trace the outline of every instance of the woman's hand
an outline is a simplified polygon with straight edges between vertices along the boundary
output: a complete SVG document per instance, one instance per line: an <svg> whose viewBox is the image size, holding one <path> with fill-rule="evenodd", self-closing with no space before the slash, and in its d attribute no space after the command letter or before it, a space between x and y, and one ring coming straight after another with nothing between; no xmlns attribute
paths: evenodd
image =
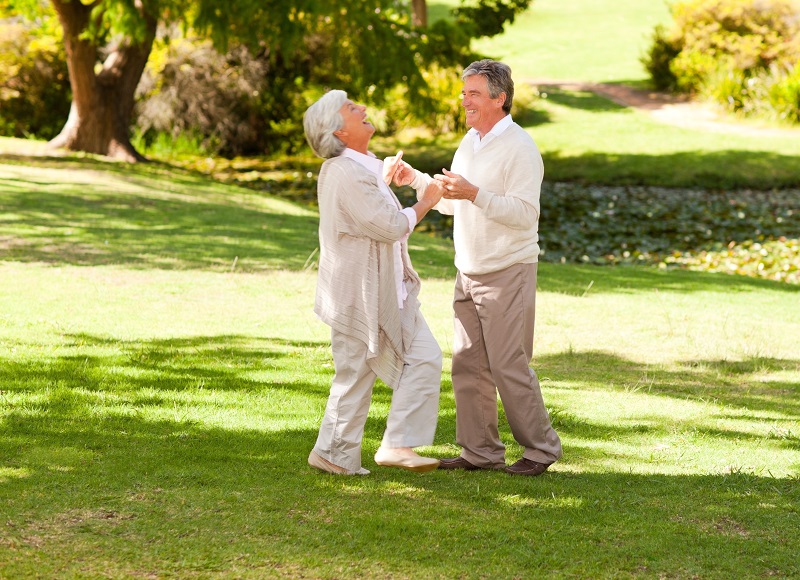
<svg viewBox="0 0 800 580"><path fill-rule="evenodd" d="M432 180L423 193L419 200L432 208L441 200L445 191L442 181Z"/></svg>
<svg viewBox="0 0 800 580"><path fill-rule="evenodd" d="M410 185L414 180L416 176L414 169L408 164L402 160L403 151L401 149L396 155L385 158L383 168L383 178L385 183L389 185L393 182L398 186Z"/></svg>

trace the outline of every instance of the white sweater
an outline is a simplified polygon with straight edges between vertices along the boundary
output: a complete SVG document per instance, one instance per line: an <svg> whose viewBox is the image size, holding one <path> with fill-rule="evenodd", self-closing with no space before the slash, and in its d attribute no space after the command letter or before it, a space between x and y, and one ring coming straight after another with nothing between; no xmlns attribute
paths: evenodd
<svg viewBox="0 0 800 580"><path fill-rule="evenodd" d="M541 154L531 136L515 122L475 154L473 140L478 137L469 133L464 137L454 156L451 171L461 175L479 189L475 201L442 199L435 207L440 213L454 215L455 266L466 275L479 275L499 271L516 264L537 262L539 253L538 225L540 212L540 193L544 170ZM431 180L429 176L418 173L417 179ZM419 181L412 184L419 192Z"/></svg>

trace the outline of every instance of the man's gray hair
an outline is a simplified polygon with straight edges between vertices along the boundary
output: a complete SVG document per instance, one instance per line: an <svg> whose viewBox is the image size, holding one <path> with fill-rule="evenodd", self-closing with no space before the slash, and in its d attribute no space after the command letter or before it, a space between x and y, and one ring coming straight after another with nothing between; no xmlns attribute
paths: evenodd
<svg viewBox="0 0 800 580"><path fill-rule="evenodd" d="M316 155L322 158L326 159L340 155L345 148L345 143L333 134L344 126L344 120L340 112L348 97L344 90L331 90L324 95L309 107L304 114L303 123L306 139Z"/></svg>
<svg viewBox="0 0 800 580"><path fill-rule="evenodd" d="M490 98L498 98L501 93L505 93L506 97L502 108L507 114L511 111L514 93L514 83L511 76L511 70L509 66L503 63L489 59L485 59L471 63L466 67L461 76L462 80L474 75L483 75L487 80Z"/></svg>

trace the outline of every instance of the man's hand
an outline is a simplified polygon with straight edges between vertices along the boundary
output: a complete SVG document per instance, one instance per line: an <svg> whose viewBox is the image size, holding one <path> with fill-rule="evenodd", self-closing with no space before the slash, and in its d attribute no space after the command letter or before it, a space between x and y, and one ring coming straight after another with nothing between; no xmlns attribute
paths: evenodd
<svg viewBox="0 0 800 580"><path fill-rule="evenodd" d="M444 192L442 197L446 199L463 200L474 201L480 188L475 186L463 177L446 169L443 169L443 174L438 174L434 175L434 180L441 183Z"/></svg>

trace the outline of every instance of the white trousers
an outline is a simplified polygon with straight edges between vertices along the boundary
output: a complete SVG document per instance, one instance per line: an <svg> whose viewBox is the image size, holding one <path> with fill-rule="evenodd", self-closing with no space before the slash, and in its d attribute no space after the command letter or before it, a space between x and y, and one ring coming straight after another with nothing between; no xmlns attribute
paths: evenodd
<svg viewBox="0 0 800 580"><path fill-rule="evenodd" d="M336 331L331 332L331 341L335 373L314 451L333 464L355 472L361 468L361 445L376 376L366 364L367 348L363 342ZM428 446L433 442L437 422L442 364L442 353L422 314L418 313L416 319L416 330L412 344L406 356L399 386L393 393L382 445L388 448Z"/></svg>

